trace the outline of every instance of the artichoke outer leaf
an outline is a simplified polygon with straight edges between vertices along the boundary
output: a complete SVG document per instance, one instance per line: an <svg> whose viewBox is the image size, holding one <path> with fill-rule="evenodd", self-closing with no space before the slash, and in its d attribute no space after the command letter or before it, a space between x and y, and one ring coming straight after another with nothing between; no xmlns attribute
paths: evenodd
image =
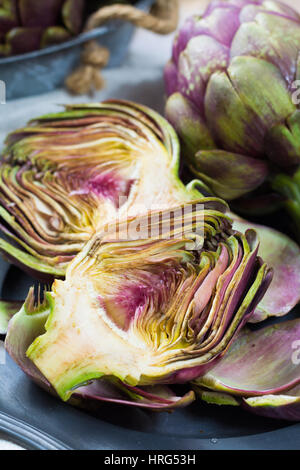
<svg viewBox="0 0 300 470"><path fill-rule="evenodd" d="M86 1L82 0L65 0L62 11L62 15L64 23L67 28L71 33L75 35L79 34L82 28L83 22L83 14Z"/></svg>
<svg viewBox="0 0 300 470"><path fill-rule="evenodd" d="M224 358L212 369L202 377L198 378L195 383L200 386L217 392L228 393L235 396L249 397L279 394L285 394L300 383L300 377L299 364L293 361L294 343L299 340L300 330L300 321L298 319L265 327L255 332L245 328L233 343Z"/></svg>
<svg viewBox="0 0 300 470"><path fill-rule="evenodd" d="M256 309L254 314L250 319L250 323L255 323L260 322L270 317L280 317L289 313L300 301L300 249L298 245L287 236L273 229L256 224L251 223L237 216L236 214L230 213L233 223L233 228L242 232L248 228L254 229L257 233L260 240L259 254L269 266L273 268L274 272L274 276L271 284L266 294Z"/></svg>
<svg viewBox="0 0 300 470"><path fill-rule="evenodd" d="M257 397L243 398L219 392L215 392L198 386L194 386L194 389L197 396L208 404L231 406L239 406L251 413L269 418L298 422L300 419L300 393L299 386L291 390L284 395L266 395Z"/></svg>
<svg viewBox="0 0 300 470"><path fill-rule="evenodd" d="M256 16L256 20L252 21L243 22L235 36L231 45L231 58L242 56L253 57L264 60L276 66L281 72L282 76L286 79L289 87L295 79L295 58L298 54L300 41L299 26L296 22L280 15L264 13L260 11ZM244 13L250 12L251 6L244 9Z"/></svg>
<svg viewBox="0 0 300 470"><path fill-rule="evenodd" d="M5 39L5 35L12 29L18 26L18 23L16 14L10 9L5 8L0 6L0 40L1 40Z"/></svg>
<svg viewBox="0 0 300 470"><path fill-rule="evenodd" d="M182 396L177 396L171 388L165 385L159 385L147 387L129 387L118 380L98 379L85 386L77 388L75 392L70 399L70 403L85 409L95 410L102 402L106 402L142 408L154 411L171 411L174 409L187 406L195 400L195 393L191 391Z"/></svg>
<svg viewBox="0 0 300 470"><path fill-rule="evenodd" d="M71 38L71 36L69 32L64 28L59 26L54 26L46 29L43 34L41 40L41 48L48 47L52 45L59 44L66 41Z"/></svg>
<svg viewBox="0 0 300 470"><path fill-rule="evenodd" d="M182 139L183 150L186 157L192 165L194 162L194 155L201 149L215 149L215 144L213 138L206 124L196 109L183 95L178 92L173 94L167 101L165 112L167 118Z"/></svg>
<svg viewBox="0 0 300 470"><path fill-rule="evenodd" d="M44 302L38 305L35 305L34 293L34 288L32 287L29 292L26 300L21 308L12 318L9 323L8 330L5 341L5 347L8 353L27 375L40 386L47 390L51 390L50 384L35 366L26 356L26 350L35 338L45 332L45 323L51 311L52 305L51 297L46 295Z"/></svg>
<svg viewBox="0 0 300 470"><path fill-rule="evenodd" d="M228 394L223 393L219 392L216 392L194 385L194 389L196 393L196 395L204 401L209 404L220 405L220 406L224 405L229 406L240 406L240 400L237 398Z"/></svg>
<svg viewBox="0 0 300 470"><path fill-rule="evenodd" d="M23 301L9 301L1 300L0 303L0 334L4 336L7 332L9 322L14 315L20 310L23 304Z"/></svg>
<svg viewBox="0 0 300 470"><path fill-rule="evenodd" d="M240 197L254 190L262 184L266 179L269 172L268 165L263 161L249 157L220 150L204 150L196 153L192 167L194 172L210 186L215 194L229 201Z"/></svg>
<svg viewBox="0 0 300 470"><path fill-rule="evenodd" d="M296 110L291 116L287 118L285 123L281 123L274 126L266 133L265 142L265 149L269 159L277 165L282 168L300 165L300 111Z"/></svg>
<svg viewBox="0 0 300 470"><path fill-rule="evenodd" d="M33 28L37 27L41 28L45 28L56 25L58 21L62 5L65 0L43 0L42 2L39 0L19 0L19 9L20 17L22 25L28 28Z"/></svg>
<svg viewBox="0 0 300 470"><path fill-rule="evenodd" d="M14 55L24 54L39 49L43 32L41 28L38 27L34 28L29 28L17 27L12 29L7 33L6 38L7 47L9 47L10 53Z"/></svg>
<svg viewBox="0 0 300 470"><path fill-rule="evenodd" d="M244 398L242 405L246 410L258 415L278 419L282 419L296 422L300 421L300 388L298 387L291 390L286 394L280 395L270 395L259 397Z"/></svg>

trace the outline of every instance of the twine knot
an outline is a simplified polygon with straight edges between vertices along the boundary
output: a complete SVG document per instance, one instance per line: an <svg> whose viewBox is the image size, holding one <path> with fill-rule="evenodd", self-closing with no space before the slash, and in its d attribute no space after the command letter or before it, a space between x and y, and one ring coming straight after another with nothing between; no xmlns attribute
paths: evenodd
<svg viewBox="0 0 300 470"><path fill-rule="evenodd" d="M150 13L146 13L130 5L118 4L101 8L90 16L83 31L88 31L100 26L108 20L119 19L130 22L136 26L149 30L158 34L168 34L176 30L178 23L178 16L179 5L178 0L157 0L152 8ZM105 83L101 71L108 63L110 54L108 49L100 45L94 40L90 40L84 46L81 56L81 65L67 77L65 83L69 91L73 94L88 94L103 87Z"/></svg>

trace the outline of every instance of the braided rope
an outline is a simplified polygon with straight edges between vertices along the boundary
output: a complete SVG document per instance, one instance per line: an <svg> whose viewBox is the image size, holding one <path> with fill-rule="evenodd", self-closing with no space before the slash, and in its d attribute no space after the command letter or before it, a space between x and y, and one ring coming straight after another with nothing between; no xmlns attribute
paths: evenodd
<svg viewBox="0 0 300 470"><path fill-rule="evenodd" d="M149 30L158 34L168 34L176 30L178 24L179 14L179 0L156 0L155 4L152 8L150 13L146 13L130 5L117 4L100 9L91 15L86 24L84 31L89 31L104 24L107 20L118 19L130 22L136 26ZM66 78L65 85L72 94L87 94L104 87L104 81L101 74L101 69L105 67L109 60L109 53L108 49L101 46L93 39L85 44L81 57L81 65Z"/></svg>

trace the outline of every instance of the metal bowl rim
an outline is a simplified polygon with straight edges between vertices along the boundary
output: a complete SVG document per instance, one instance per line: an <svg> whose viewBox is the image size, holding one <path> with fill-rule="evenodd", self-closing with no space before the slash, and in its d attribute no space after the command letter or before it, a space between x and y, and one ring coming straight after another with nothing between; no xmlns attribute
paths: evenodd
<svg viewBox="0 0 300 470"><path fill-rule="evenodd" d="M18 55L7 57L0 59L0 66L2 65L11 64L16 62L20 62L41 57L65 50L82 44L88 41L99 37L105 34L114 32L118 27L119 20L112 20L106 25L104 25L87 32L84 32L73 38L60 44L47 47L47 48L34 51ZM139 0L136 4L137 7L141 8L149 6L153 3L153 0Z"/></svg>

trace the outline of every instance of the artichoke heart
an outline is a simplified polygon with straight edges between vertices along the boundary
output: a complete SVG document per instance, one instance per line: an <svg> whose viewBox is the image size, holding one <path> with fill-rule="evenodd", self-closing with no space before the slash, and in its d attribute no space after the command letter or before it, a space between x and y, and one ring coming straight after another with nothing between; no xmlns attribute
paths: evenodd
<svg viewBox="0 0 300 470"><path fill-rule="evenodd" d="M2 234L0 249L8 259L41 279L53 276L63 277L68 264L97 230L101 232L106 224L118 219L144 214L149 209L166 208L198 198L199 194L191 185L189 190L178 179L179 144L174 130L161 116L147 108L128 102L109 101L101 104L77 105L67 107L65 112L44 116L8 136L0 167L0 227Z"/></svg>
<svg viewBox="0 0 300 470"><path fill-rule="evenodd" d="M96 234L68 266L65 280L55 280L51 292L45 293L45 311L50 312L43 333L36 337L27 350L27 356L52 386L63 400L68 400L77 388L96 379L113 378L133 387L186 382L202 375L222 357L239 331L250 318L272 279L272 272L257 255L258 245L255 232L249 230L245 235L235 232L228 234L230 222L225 214L220 211L220 202L212 198L204 198L192 204L179 206L171 211L158 211L109 226L101 234ZM14 317L7 341L11 343L14 327L23 315L32 316L32 290L24 308Z"/></svg>

